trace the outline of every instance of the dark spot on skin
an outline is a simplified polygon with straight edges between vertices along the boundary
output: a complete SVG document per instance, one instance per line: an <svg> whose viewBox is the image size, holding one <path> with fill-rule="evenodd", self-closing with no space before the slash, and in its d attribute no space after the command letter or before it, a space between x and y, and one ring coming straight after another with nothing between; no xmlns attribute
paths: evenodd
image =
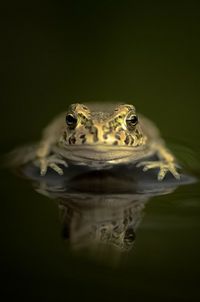
<svg viewBox="0 0 200 302"><path fill-rule="evenodd" d="M96 142L98 141L98 129L97 128L93 126L92 128L91 126L91 134L93 134L93 141Z"/></svg>
<svg viewBox="0 0 200 302"><path fill-rule="evenodd" d="M93 141L96 142L98 141L98 137L96 136L94 136Z"/></svg>
<svg viewBox="0 0 200 302"><path fill-rule="evenodd" d="M130 140L131 140L130 144L132 145L134 142L134 138L133 140L132 136L130 136Z"/></svg>
<svg viewBox="0 0 200 302"><path fill-rule="evenodd" d="M73 136L69 138L69 144L75 144L76 140L77 139Z"/></svg>
<svg viewBox="0 0 200 302"><path fill-rule="evenodd" d="M108 134L106 133L104 133L103 136L104 139L107 139L108 138Z"/></svg>
<svg viewBox="0 0 200 302"><path fill-rule="evenodd" d="M84 115L81 115L81 125L86 125L88 121Z"/></svg>
<svg viewBox="0 0 200 302"><path fill-rule="evenodd" d="M111 123L110 121L107 128L106 126L107 130L106 133L110 134L114 131L112 130L115 130L116 126L114 122L115 121L111 121Z"/></svg>
<svg viewBox="0 0 200 302"><path fill-rule="evenodd" d="M128 146L130 139L129 141L129 136L127 134L125 141L124 139L125 144L127 144Z"/></svg>
<svg viewBox="0 0 200 302"><path fill-rule="evenodd" d="M119 118L118 116L114 121L113 125L114 127L115 129L116 127L121 125L121 121L120 123Z"/></svg>
<svg viewBox="0 0 200 302"><path fill-rule="evenodd" d="M86 141L86 137L85 136L87 135L83 134L81 136L80 134L80 139L82 139L82 143L83 145Z"/></svg>
<svg viewBox="0 0 200 302"><path fill-rule="evenodd" d="M117 140L120 140L120 135L121 134L117 133L116 132L115 137Z"/></svg>
<svg viewBox="0 0 200 302"><path fill-rule="evenodd" d="M91 127L90 131L92 135L93 134L96 134L97 130L95 127Z"/></svg>
<svg viewBox="0 0 200 302"><path fill-rule="evenodd" d="M82 125L86 123L86 119L88 121L85 116L86 115L84 115L81 113L77 114L79 115L81 119L81 123Z"/></svg>
<svg viewBox="0 0 200 302"><path fill-rule="evenodd" d="M118 141L114 141L113 145L118 145Z"/></svg>

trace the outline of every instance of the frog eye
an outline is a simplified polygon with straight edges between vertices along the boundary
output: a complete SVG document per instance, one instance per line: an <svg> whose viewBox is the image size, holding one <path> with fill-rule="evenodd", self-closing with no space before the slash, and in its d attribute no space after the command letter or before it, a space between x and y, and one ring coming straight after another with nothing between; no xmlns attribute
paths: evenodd
<svg viewBox="0 0 200 302"><path fill-rule="evenodd" d="M133 115L128 116L126 120L127 125L131 127L135 126L138 122L138 118L135 114L131 114Z"/></svg>
<svg viewBox="0 0 200 302"><path fill-rule="evenodd" d="M71 114L67 114L66 117L66 124L70 127L75 127L77 123L77 118L73 115Z"/></svg>

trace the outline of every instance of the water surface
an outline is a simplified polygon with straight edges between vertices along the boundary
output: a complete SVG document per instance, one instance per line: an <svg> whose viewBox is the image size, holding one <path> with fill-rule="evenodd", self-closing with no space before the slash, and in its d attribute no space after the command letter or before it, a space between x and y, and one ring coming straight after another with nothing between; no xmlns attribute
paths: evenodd
<svg viewBox="0 0 200 302"><path fill-rule="evenodd" d="M176 180L169 174L163 182L156 181L156 171L147 173L136 169L133 174L131 169L122 166L106 171L87 171L87 168L66 169L63 178L50 170L45 177L41 177L37 168L29 163L20 172L20 177L7 170L1 171L3 183L2 213L1 217L2 229L2 244L1 255L5 286L4 290L9 294L31 299L42 297L52 301L65 297L67 289L67 298L95 296L98 291L98 298L103 298L104 294L112 294L114 298L133 296L137 298L160 299L167 302L171 299L183 301L198 298L199 255L200 247L199 243L200 219L199 186L197 178L186 173L181 175L181 181Z"/></svg>

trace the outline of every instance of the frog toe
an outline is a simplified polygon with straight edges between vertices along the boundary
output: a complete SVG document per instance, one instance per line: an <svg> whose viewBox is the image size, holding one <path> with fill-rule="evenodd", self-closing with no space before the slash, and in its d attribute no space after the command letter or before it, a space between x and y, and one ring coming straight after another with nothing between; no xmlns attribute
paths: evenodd
<svg viewBox="0 0 200 302"><path fill-rule="evenodd" d="M154 168L157 168L158 166L158 162L150 161L144 161L139 163L135 166L138 167L143 167L143 170L144 172Z"/></svg>
<svg viewBox="0 0 200 302"><path fill-rule="evenodd" d="M42 176L46 175L48 166L48 162L44 159L41 159L40 162L40 175Z"/></svg>
<svg viewBox="0 0 200 302"><path fill-rule="evenodd" d="M156 169L156 168L160 169L158 173L157 179L160 181L162 181L165 177L168 172L170 172L175 178L179 180L180 179L180 175L177 171L176 168L176 164L174 163L167 163L160 161L144 161L137 164L136 167L143 167L143 171L145 172L151 169Z"/></svg>
<svg viewBox="0 0 200 302"><path fill-rule="evenodd" d="M40 170L40 174L41 176L45 176L47 172L48 168L50 168L56 172L60 175L63 175L63 169L58 165L61 165L65 167L68 167L67 162L60 158L58 158L53 155L54 156L50 156L47 158L40 158L38 162L37 160L36 163L37 167L39 165Z"/></svg>
<svg viewBox="0 0 200 302"><path fill-rule="evenodd" d="M166 168L160 168L160 170L157 177L158 180L161 181L164 179L168 171L168 169Z"/></svg>
<svg viewBox="0 0 200 302"><path fill-rule="evenodd" d="M56 163L49 163L49 167L59 174L59 175L63 175L63 169L59 167Z"/></svg>
<svg viewBox="0 0 200 302"><path fill-rule="evenodd" d="M169 170L174 177L178 180L180 179L180 173L176 170L176 166L174 165L173 165L169 167Z"/></svg>

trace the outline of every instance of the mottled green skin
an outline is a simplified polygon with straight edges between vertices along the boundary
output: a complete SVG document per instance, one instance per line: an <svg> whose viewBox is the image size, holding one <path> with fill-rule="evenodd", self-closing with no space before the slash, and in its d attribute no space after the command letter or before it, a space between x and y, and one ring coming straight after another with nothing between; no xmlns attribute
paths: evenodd
<svg viewBox="0 0 200 302"><path fill-rule="evenodd" d="M112 111L108 112L98 111L94 111L83 105L77 104L72 104L66 113L76 117L77 123L76 127L65 127L62 135L60 141L64 145L79 145L83 144L92 145L99 145L101 144L105 145L135 146L133 147L144 145L146 140L147 139L142 130L139 123L135 125L127 124L127 118L136 115L134 106L130 105L119 105Z"/></svg>

